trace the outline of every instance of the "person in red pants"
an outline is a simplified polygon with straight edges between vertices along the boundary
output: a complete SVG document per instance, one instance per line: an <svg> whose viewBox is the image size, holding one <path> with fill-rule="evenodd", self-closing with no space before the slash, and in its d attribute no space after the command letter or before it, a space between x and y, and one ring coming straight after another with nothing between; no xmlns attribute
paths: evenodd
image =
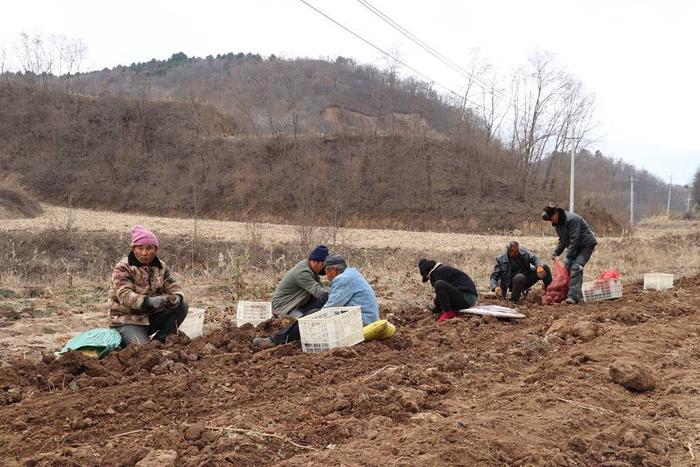
<svg viewBox="0 0 700 467"><path fill-rule="evenodd" d="M423 282L430 282L435 291L434 306L433 311L438 314L437 323L457 317L457 311L475 306L478 295L474 281L464 272L454 267L424 258L419 261L418 266Z"/></svg>

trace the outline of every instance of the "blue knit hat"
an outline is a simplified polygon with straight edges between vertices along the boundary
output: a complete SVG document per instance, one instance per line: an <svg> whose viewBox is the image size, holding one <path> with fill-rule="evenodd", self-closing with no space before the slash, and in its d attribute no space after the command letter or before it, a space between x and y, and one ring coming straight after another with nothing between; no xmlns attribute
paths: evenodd
<svg viewBox="0 0 700 467"><path fill-rule="evenodd" d="M308 259L314 261L325 261L326 257L329 255L329 251L327 247L323 245L317 245L310 253Z"/></svg>

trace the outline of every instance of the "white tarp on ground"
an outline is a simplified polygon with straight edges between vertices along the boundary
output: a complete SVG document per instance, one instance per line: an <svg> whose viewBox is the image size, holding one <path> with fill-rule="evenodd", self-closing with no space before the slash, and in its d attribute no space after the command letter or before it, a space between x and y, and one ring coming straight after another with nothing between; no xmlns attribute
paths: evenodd
<svg viewBox="0 0 700 467"><path fill-rule="evenodd" d="M483 316L491 316L499 318L516 319L525 318L525 315L520 313L515 309L505 307L497 305L478 305L469 309L458 310L463 313L473 314Z"/></svg>

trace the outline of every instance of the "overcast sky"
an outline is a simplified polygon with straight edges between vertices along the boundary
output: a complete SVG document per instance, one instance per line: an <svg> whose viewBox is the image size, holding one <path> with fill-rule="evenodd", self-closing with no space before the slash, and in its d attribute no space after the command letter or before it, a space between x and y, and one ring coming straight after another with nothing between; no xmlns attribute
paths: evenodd
<svg viewBox="0 0 700 467"><path fill-rule="evenodd" d="M445 56L465 68L475 48L503 74L526 62L528 56L538 49L556 52L560 65L579 78L596 97L597 142L589 147L623 159L667 179L672 175L675 183L687 184L700 163L700 139L697 114L700 104L700 0L601 0L575 1L557 0L446 1L370 0L371 4ZM290 57L354 57L358 62L384 64L381 54L297 0L200 1L139 1L101 2L82 0L0 0L0 42L11 54L11 46L20 32L68 35L82 39L88 47L87 68L100 68L167 57L178 50L194 56L241 51ZM371 13L356 0L306 0L384 50L398 51L402 60L434 80L457 90L465 79L436 60Z"/></svg>

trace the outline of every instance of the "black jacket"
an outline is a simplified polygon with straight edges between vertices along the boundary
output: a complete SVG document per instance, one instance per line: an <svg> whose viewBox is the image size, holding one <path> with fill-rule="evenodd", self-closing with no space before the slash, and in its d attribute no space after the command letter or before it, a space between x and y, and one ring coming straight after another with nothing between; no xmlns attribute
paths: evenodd
<svg viewBox="0 0 700 467"><path fill-rule="evenodd" d="M456 268L446 265L441 264L434 269L430 274L430 283L434 286L436 281L443 280L447 282L464 292L470 292L476 295L478 295L475 284L471 278L464 272Z"/></svg>
<svg viewBox="0 0 700 467"><path fill-rule="evenodd" d="M496 263L493 271L490 276L490 287L493 289L500 285L503 290L507 289L511 281L512 275L511 266L507 252L502 252L496 259ZM540 258L526 248L520 246L520 252L519 254L523 262L531 268L545 265L540 259Z"/></svg>
<svg viewBox="0 0 700 467"><path fill-rule="evenodd" d="M557 208L559 215L559 219L556 225L554 226L559 238L559 242L553 252L553 256L559 256L566 247L567 251L567 259L573 261L584 247L591 247L597 245L597 240L593 232L590 227L584 219L576 213L564 211L562 208Z"/></svg>

